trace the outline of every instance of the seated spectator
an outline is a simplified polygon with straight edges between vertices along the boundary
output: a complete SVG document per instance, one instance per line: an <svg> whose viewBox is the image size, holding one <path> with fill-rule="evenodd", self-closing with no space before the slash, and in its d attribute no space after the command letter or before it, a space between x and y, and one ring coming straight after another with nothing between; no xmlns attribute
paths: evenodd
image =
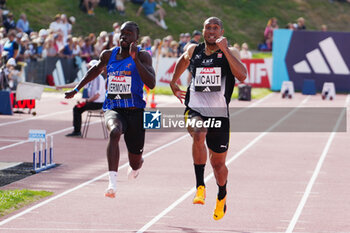
<svg viewBox="0 0 350 233"><path fill-rule="evenodd" d="M295 30L306 30L305 21L306 20L302 17L299 17L297 20L297 24L296 24L293 26L297 29Z"/></svg>
<svg viewBox="0 0 350 233"><path fill-rule="evenodd" d="M27 19L26 14L22 13L20 16L20 18L17 22L16 27L18 31L27 33L29 35L32 30L29 27L29 23Z"/></svg>
<svg viewBox="0 0 350 233"><path fill-rule="evenodd" d="M6 9L6 0L0 0L0 9Z"/></svg>
<svg viewBox="0 0 350 233"><path fill-rule="evenodd" d="M169 0L169 5L172 7L176 7L177 5L177 4L176 0Z"/></svg>
<svg viewBox="0 0 350 233"><path fill-rule="evenodd" d="M143 4L145 0L131 0L132 3L137 4Z"/></svg>
<svg viewBox="0 0 350 233"><path fill-rule="evenodd" d="M117 9L117 10L121 16L125 16L125 11L124 0L115 0L115 6Z"/></svg>
<svg viewBox="0 0 350 233"><path fill-rule="evenodd" d="M95 110L102 109L103 104L105 97L105 82L103 76L100 74L99 76L87 84L87 88L88 98L84 101L86 102L78 102L78 104L74 106L73 113L73 122L74 130L72 133L65 135L68 137L81 137L81 130L82 116L83 112L87 111L88 110ZM97 60L93 60L88 63L87 68L89 69L93 66L97 64L98 62ZM67 85L63 86L59 86L56 88L60 88L67 87ZM72 86L74 87L77 83L73 83Z"/></svg>
<svg viewBox="0 0 350 233"><path fill-rule="evenodd" d="M9 30L16 29L16 24L14 20L13 14L10 11L5 18L3 22L4 27L5 27L7 32L9 32Z"/></svg>
<svg viewBox="0 0 350 233"><path fill-rule="evenodd" d="M247 43L243 43L241 47L242 48L240 52L240 55L241 59L250 59L252 58L252 54L248 49L248 45Z"/></svg>
<svg viewBox="0 0 350 233"><path fill-rule="evenodd" d="M145 1L142 5L137 12L137 16L139 16L142 10L143 10L147 18L154 22L159 26L166 30L167 28L166 24L165 23L164 18L166 14L165 10L154 0L145 0ZM158 10L156 12L156 8L157 6ZM159 18L159 19L157 18L158 16Z"/></svg>
<svg viewBox="0 0 350 233"><path fill-rule="evenodd" d="M83 5L86 10L87 14L91 16L94 15L94 10L98 4L99 4L100 0L83 0Z"/></svg>

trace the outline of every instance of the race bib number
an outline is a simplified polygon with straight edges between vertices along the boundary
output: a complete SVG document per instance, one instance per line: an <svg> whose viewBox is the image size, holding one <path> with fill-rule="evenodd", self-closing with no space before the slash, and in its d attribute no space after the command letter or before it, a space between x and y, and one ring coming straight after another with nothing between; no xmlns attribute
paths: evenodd
<svg viewBox="0 0 350 233"><path fill-rule="evenodd" d="M202 92L216 92L221 90L221 67L198 67L200 68L196 68L196 73L194 82L195 86L195 91Z"/></svg>
<svg viewBox="0 0 350 233"><path fill-rule="evenodd" d="M108 85L107 90L108 88L108 98L111 99L124 99L131 98L131 76L109 76Z"/></svg>

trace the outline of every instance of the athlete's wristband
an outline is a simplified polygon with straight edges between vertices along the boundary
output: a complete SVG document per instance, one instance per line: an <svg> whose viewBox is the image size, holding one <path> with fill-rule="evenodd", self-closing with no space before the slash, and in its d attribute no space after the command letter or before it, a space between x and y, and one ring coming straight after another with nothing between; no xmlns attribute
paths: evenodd
<svg viewBox="0 0 350 233"><path fill-rule="evenodd" d="M77 94L78 92L80 91L76 88L74 88L74 92L75 90Z"/></svg>

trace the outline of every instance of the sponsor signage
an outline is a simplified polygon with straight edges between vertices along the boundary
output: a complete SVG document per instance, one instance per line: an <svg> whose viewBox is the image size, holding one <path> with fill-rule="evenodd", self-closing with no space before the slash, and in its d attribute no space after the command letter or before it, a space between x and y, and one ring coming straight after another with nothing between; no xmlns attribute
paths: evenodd
<svg viewBox="0 0 350 233"><path fill-rule="evenodd" d="M46 139L46 130L40 130L30 129L29 131L28 140L31 141L45 141Z"/></svg>
<svg viewBox="0 0 350 233"><path fill-rule="evenodd" d="M332 32L298 31L289 31L285 29L279 29L274 34L273 57L274 55L273 73L275 78L273 81L272 90L280 90L282 81L293 81L296 90L301 90L303 85L304 79L311 79L315 80L316 87L317 91L321 91L325 82L334 82L337 91L344 92L350 91L350 47L347 41L350 41L350 33Z"/></svg>

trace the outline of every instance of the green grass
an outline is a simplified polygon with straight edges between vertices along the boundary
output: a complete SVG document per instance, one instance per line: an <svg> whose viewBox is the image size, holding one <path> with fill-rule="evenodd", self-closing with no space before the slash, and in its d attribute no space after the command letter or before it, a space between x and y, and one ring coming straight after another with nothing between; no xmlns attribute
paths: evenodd
<svg viewBox="0 0 350 233"><path fill-rule="evenodd" d="M118 14L109 14L106 8L97 7L95 16L88 16L78 8L79 0L7 0L7 7L14 13L16 21L23 11L27 14L31 26L35 31L44 28L48 28L49 24L57 13L64 13L69 16L74 15L76 18L76 23L73 28L73 34L86 36L91 32L98 34L101 30L112 31L112 24L117 21L121 23L127 20L131 20L135 21L140 25L141 31L141 35L149 35L152 39L165 37L166 35L171 34L177 39L179 34L183 32L191 32L195 29L201 30L203 21L208 17L215 15L222 19L224 23L225 35L229 40L231 44L247 42L252 50L257 49L257 44L261 42L266 24L269 18L276 17L280 28L284 28L287 23L292 22L294 23L298 17L302 16L305 18L307 28L311 30L319 30L322 24L327 24L330 31L349 31L348 23L350 20L350 4L336 2L332 4L327 0L284 0L280 1L272 0L177 0L178 8L172 8L166 3L162 3L167 12L166 21L169 29L166 31L147 20L143 15L136 16L136 12L139 6L126 1L126 17L122 17Z"/></svg>
<svg viewBox="0 0 350 233"><path fill-rule="evenodd" d="M25 189L23 190L0 190L0 217L1 217L25 206L42 198L49 196L53 194L52 192L42 191L34 191Z"/></svg>

